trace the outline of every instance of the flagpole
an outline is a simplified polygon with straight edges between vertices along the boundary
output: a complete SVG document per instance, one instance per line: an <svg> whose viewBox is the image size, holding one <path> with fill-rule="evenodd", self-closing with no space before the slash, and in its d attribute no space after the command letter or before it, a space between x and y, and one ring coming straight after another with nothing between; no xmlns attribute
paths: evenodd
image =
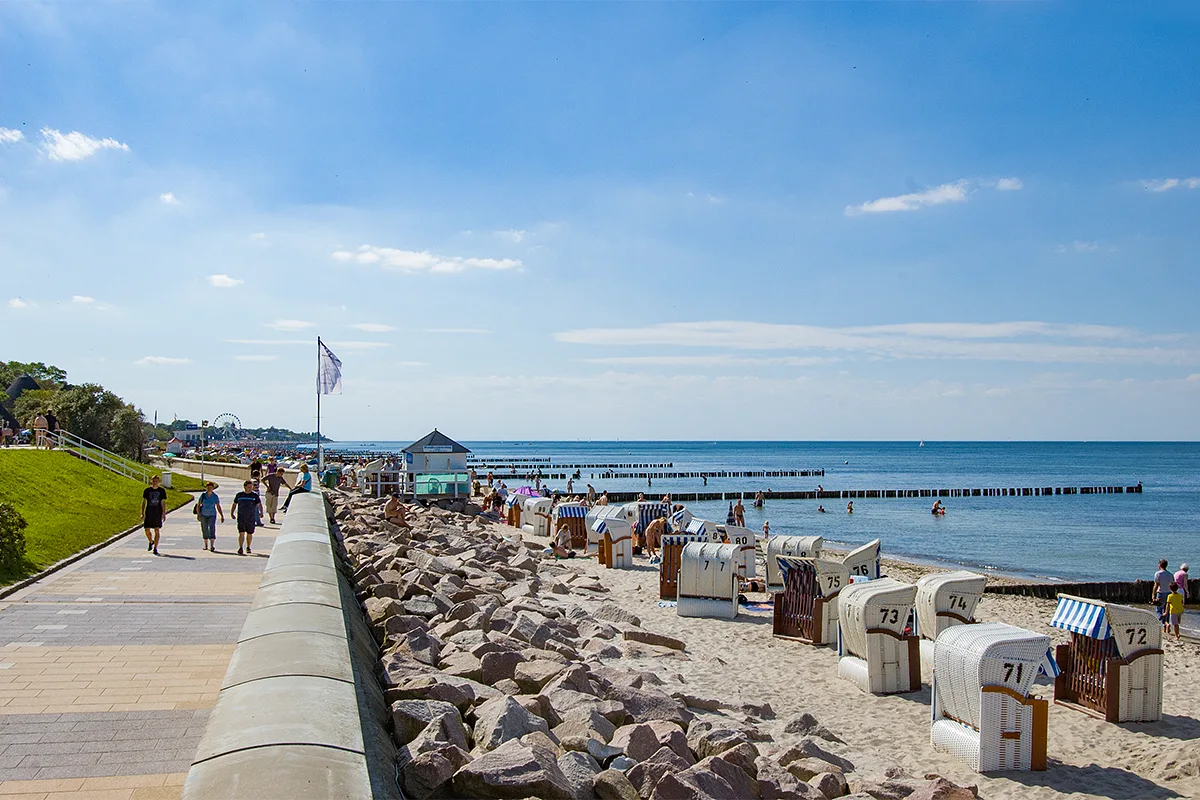
<svg viewBox="0 0 1200 800"><path fill-rule="evenodd" d="M321 371L320 367L321 351L321 341L319 335L317 341L318 347L317 351L318 359L317 390L317 418L316 433L318 464L317 468L319 477L323 470L323 453L321 443L320 423Z"/></svg>

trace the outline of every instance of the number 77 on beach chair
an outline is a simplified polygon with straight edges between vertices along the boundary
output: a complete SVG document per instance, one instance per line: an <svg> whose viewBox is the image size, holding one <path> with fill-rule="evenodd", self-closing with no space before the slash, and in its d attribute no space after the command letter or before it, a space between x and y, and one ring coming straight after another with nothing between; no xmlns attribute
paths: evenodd
<svg viewBox="0 0 1200 800"><path fill-rule="evenodd" d="M737 545L691 542L684 546L680 559L677 602L676 609L679 617L704 617L731 620L737 618L738 604L739 576L738 572L739 550Z"/></svg>
<svg viewBox="0 0 1200 800"><path fill-rule="evenodd" d="M1049 655L1050 637L1001 623L980 623L949 628L937 637L934 653L931 741L935 749L958 757L978 772L1046 769L1048 701L1032 697L1029 692L1039 671L1054 673L1056 669Z"/></svg>
<svg viewBox="0 0 1200 800"><path fill-rule="evenodd" d="M1055 702L1113 722L1144 722L1159 721L1162 711L1163 659L1161 623L1152 612L1127 606L1060 594L1051 625L1071 632L1071 643L1057 646L1056 656L1061 672L1055 680Z"/></svg>

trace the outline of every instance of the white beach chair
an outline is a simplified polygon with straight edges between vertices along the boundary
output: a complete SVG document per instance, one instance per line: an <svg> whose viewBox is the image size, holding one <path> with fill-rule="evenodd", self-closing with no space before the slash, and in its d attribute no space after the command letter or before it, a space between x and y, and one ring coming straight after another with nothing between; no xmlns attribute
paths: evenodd
<svg viewBox="0 0 1200 800"><path fill-rule="evenodd" d="M1162 710L1163 659L1161 624L1152 611L1061 594L1050 625L1071 631L1071 643L1058 646L1055 656L1061 671L1055 681L1055 701L1103 718L1111 722L1148 722L1161 720Z"/></svg>
<svg viewBox="0 0 1200 800"><path fill-rule="evenodd" d="M677 533L684 533L697 536L700 540L707 541L711 541L710 536L710 531L715 531L717 527L714 522L693 517L682 531L677 531Z"/></svg>
<svg viewBox="0 0 1200 800"><path fill-rule="evenodd" d="M916 594L916 586L902 583L890 578L881 578L851 585L842 589L839 598L839 676L854 682L865 691L877 694L909 692L920 688L919 638L910 632L910 619Z"/></svg>
<svg viewBox="0 0 1200 800"><path fill-rule="evenodd" d="M839 598L841 590L850 584L850 576L844 564L839 561L778 555L774 557L784 587L774 596L773 634L781 638L794 639L816 645L834 644L837 640Z"/></svg>
<svg viewBox="0 0 1200 800"><path fill-rule="evenodd" d="M684 549L689 543L706 541L701 534L669 534L663 536L660 551L659 579L660 599L665 600L676 600L678 595L679 570Z"/></svg>
<svg viewBox="0 0 1200 800"><path fill-rule="evenodd" d="M823 536L801 536L777 535L765 540L766 592L777 593L784 591L783 576L776 559L780 555L798 558L819 558L823 543Z"/></svg>
<svg viewBox="0 0 1200 800"><path fill-rule="evenodd" d="M735 619L738 611L738 592L739 586L738 571L739 551L737 545L692 542L685 545L680 558L677 603L677 615L683 617L703 617L723 619Z"/></svg>
<svg viewBox="0 0 1200 800"><path fill-rule="evenodd" d="M748 580L756 577L756 562L755 535L753 530L747 528L729 525L724 525L724 535L727 543L736 546L738 550L738 565L739 575L742 580Z"/></svg>
<svg viewBox="0 0 1200 800"><path fill-rule="evenodd" d="M874 580L880 577L880 550L881 540L876 539L853 550L844 557L843 561L852 576L863 577Z"/></svg>
<svg viewBox="0 0 1200 800"><path fill-rule="evenodd" d="M687 530L688 525L694 517L691 511L685 507L670 513L669 522L672 530L681 532Z"/></svg>
<svg viewBox="0 0 1200 800"><path fill-rule="evenodd" d="M958 625L974 623L974 611L984 592L986 584L986 577L967 571L954 572L925 575L917 581L917 595L915 607L920 646L923 679L927 681L932 678L934 641L944 629Z"/></svg>
<svg viewBox="0 0 1200 800"><path fill-rule="evenodd" d="M979 773L1003 770L1044 770L1046 765L1048 702L1029 695L1040 666L1048 659L1049 637L1002 623L980 623L947 628L937 637L934 654L935 678L932 695L933 709L931 740L935 749L959 757Z"/></svg>
<svg viewBox="0 0 1200 800"><path fill-rule="evenodd" d="M552 499L545 498L526 497L522 503L520 520L522 531L536 536L549 537L552 531L550 527Z"/></svg>
<svg viewBox="0 0 1200 800"><path fill-rule="evenodd" d="M580 503L561 503L554 507L552 518L552 534L557 534L560 524L564 524L570 532L572 549L581 551L586 550L588 538L586 522L587 508Z"/></svg>
<svg viewBox="0 0 1200 800"><path fill-rule="evenodd" d="M600 543L603 537L604 528L610 528L615 523L619 524L622 530L631 530L623 508L619 506L593 506L587 513L585 521L588 532L588 539L586 551L590 555L598 555Z"/></svg>

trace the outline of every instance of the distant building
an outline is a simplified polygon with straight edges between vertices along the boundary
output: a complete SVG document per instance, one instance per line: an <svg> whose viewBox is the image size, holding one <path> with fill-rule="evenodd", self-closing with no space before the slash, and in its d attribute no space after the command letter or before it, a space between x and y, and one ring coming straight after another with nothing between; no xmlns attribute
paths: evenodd
<svg viewBox="0 0 1200 800"><path fill-rule="evenodd" d="M174 431L174 437L187 444L200 444L202 430L197 426L196 428L181 429Z"/></svg>

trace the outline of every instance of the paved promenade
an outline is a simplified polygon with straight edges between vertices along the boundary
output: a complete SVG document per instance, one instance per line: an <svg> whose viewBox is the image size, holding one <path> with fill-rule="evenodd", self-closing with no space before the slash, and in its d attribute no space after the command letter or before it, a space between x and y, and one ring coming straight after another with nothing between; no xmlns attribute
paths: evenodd
<svg viewBox="0 0 1200 800"><path fill-rule="evenodd" d="M199 526L187 505L168 516L157 558L147 551L145 536L139 531L0 602L0 800L155 800L180 797L182 786L279 528L260 529L252 556L236 556L236 526L228 521L229 504L237 489L228 478L219 490L228 520L218 527L216 554L201 551Z"/></svg>

